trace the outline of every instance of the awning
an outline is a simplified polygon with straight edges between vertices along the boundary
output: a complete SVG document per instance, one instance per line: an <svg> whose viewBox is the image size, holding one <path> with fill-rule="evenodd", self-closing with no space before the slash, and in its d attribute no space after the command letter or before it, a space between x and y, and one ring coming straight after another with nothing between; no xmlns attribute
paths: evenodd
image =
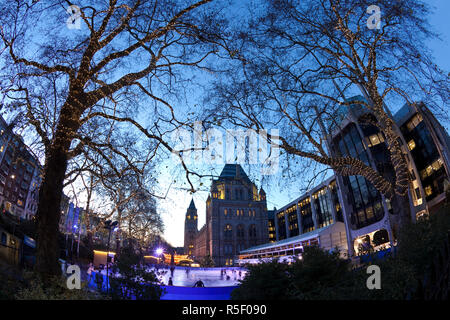
<svg viewBox="0 0 450 320"><path fill-rule="evenodd" d="M274 248L286 246L299 243L300 242L306 241L317 238L322 235L326 233L332 232L336 228L343 227L343 222L336 222L331 225L318 229L312 231L307 233L285 239L276 242L263 244L256 246L240 251L240 254L253 253L260 250L274 249Z"/></svg>

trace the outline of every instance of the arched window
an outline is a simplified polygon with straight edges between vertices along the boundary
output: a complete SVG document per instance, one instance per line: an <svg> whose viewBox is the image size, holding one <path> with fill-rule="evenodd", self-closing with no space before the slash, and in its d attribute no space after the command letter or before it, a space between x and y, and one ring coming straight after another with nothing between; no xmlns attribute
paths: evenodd
<svg viewBox="0 0 450 320"><path fill-rule="evenodd" d="M1 237L1 243L2 245L6 245L7 243L7 238L6 233L2 232Z"/></svg>
<svg viewBox="0 0 450 320"><path fill-rule="evenodd" d="M231 244L225 244L224 247L224 254L227 255L232 255L233 253L233 245Z"/></svg>
<svg viewBox="0 0 450 320"><path fill-rule="evenodd" d="M389 238L388 233L385 229L380 229L382 230L378 230L373 236L373 242L375 246L378 246L389 242Z"/></svg>
<svg viewBox="0 0 450 320"><path fill-rule="evenodd" d="M241 224L240 223L237 227L236 234L237 241L237 245L236 249L238 253L239 252L245 249L245 229L243 225Z"/></svg>
<svg viewBox="0 0 450 320"><path fill-rule="evenodd" d="M244 226L241 224L240 224L237 226L236 235L238 239L243 239L245 237L244 232Z"/></svg>
<svg viewBox="0 0 450 320"><path fill-rule="evenodd" d="M227 224L224 229L224 236L225 240L232 240L232 226L229 224Z"/></svg>
<svg viewBox="0 0 450 320"><path fill-rule="evenodd" d="M238 243L237 245L237 249L238 253L239 253L244 250L246 249L245 246L245 244L243 243Z"/></svg>
<svg viewBox="0 0 450 320"><path fill-rule="evenodd" d="M249 241L250 245L256 245L257 239L257 232L256 227L253 223L249 228Z"/></svg>

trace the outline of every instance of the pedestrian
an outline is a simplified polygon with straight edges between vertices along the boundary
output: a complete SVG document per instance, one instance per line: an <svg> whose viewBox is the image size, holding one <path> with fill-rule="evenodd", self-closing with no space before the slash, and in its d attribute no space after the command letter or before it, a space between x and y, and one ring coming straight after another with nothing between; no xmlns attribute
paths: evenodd
<svg viewBox="0 0 450 320"><path fill-rule="evenodd" d="M169 277L168 285L171 286L173 286L172 277Z"/></svg>
<svg viewBox="0 0 450 320"><path fill-rule="evenodd" d="M90 282L92 277L92 273L94 270L93 264L91 263L90 262L88 269L87 268L87 273L89 277L88 282Z"/></svg>
<svg viewBox="0 0 450 320"><path fill-rule="evenodd" d="M103 275L99 272L97 273L96 274L95 281L97 285L97 289L100 291L102 290L103 284Z"/></svg>
<svg viewBox="0 0 450 320"><path fill-rule="evenodd" d="M194 285L194 287L204 287L204 284L201 280L200 278Z"/></svg>

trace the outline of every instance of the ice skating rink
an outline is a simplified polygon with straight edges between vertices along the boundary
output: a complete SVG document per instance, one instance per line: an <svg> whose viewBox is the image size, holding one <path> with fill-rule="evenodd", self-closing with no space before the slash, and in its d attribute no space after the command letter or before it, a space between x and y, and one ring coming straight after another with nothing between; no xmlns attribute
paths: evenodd
<svg viewBox="0 0 450 320"><path fill-rule="evenodd" d="M220 268L199 268L179 267L175 267L172 274L169 268L160 268L157 270L153 267L147 269L155 272L162 283L162 285L168 285L169 277L172 277L173 286L192 287L198 280L202 281L205 287L218 287L239 286L239 280L244 279L247 271L243 268L236 267ZM220 272L224 270L224 275Z"/></svg>

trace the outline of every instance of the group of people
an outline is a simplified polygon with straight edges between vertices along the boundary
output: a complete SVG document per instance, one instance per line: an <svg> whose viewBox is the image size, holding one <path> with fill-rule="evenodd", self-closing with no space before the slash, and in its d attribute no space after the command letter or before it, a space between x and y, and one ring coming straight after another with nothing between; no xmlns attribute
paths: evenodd
<svg viewBox="0 0 450 320"><path fill-rule="evenodd" d="M238 274L240 280L242 276L241 270L240 269L238 273L237 274L236 270L232 269L234 270L231 270L231 274L234 275L234 280L236 280ZM229 274L228 276L227 269L221 269L221 277L226 276L226 280L230 280L231 278Z"/></svg>
<svg viewBox="0 0 450 320"><path fill-rule="evenodd" d="M170 271L170 276L168 277L167 284L169 286L173 286L173 281L175 266L170 266L165 266L161 268L161 265L151 265L147 264L148 269L147 270L148 272L153 271L159 279L161 284L164 285L163 279L168 276L168 272ZM234 280L240 279L242 278L242 274L241 270L237 270L224 268L220 270L221 279L225 278L228 282L234 275ZM101 263L97 269L92 263L90 263L87 272L90 281L91 280L93 273L97 271L97 276L106 275L106 266ZM109 275L117 273L117 267L112 263L108 263L108 271ZM204 283L200 278L194 283L193 287L205 287ZM186 276L189 278L190 268L185 268Z"/></svg>

